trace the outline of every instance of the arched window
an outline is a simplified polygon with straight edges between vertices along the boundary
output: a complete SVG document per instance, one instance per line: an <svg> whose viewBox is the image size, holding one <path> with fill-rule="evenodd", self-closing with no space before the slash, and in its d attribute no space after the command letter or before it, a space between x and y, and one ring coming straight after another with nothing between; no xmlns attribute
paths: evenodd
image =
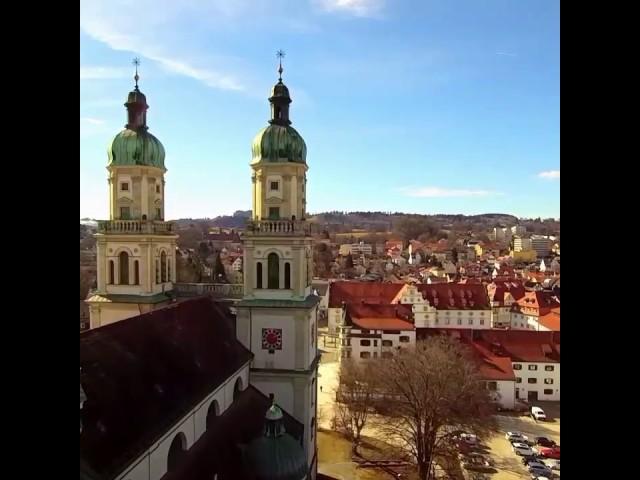
<svg viewBox="0 0 640 480"><path fill-rule="evenodd" d="M140 261L136 260L134 262L134 283L135 285L139 285L140 284L139 271L139 262Z"/></svg>
<svg viewBox="0 0 640 480"><path fill-rule="evenodd" d="M242 392L243 388L242 378L238 377L235 383L234 388L233 400L236 401L241 392Z"/></svg>
<svg viewBox="0 0 640 480"><path fill-rule="evenodd" d="M208 409L206 420L206 429L208 430L215 424L216 418L220 415L219 406L217 400L213 400L210 405Z"/></svg>
<svg viewBox="0 0 640 480"><path fill-rule="evenodd" d="M174 438L172 442L168 453L167 466L167 471L170 472L174 470L179 464L183 458L185 454L186 450L186 438L183 432L179 432Z"/></svg>
<svg viewBox="0 0 640 480"><path fill-rule="evenodd" d="M155 264L155 270L156 284L159 284L160 282L160 267L159 260L156 259Z"/></svg>
<svg viewBox="0 0 640 480"><path fill-rule="evenodd" d="M262 266L262 262L257 262L256 267L256 288L258 289L262 289L263 287L262 275L263 273Z"/></svg>
<svg viewBox="0 0 640 480"><path fill-rule="evenodd" d="M119 255L119 284L124 285L129 285L129 255L125 252L121 252Z"/></svg>
<svg viewBox="0 0 640 480"><path fill-rule="evenodd" d="M286 261L285 265L285 269L284 288L286 289L290 289L291 287L291 272L290 263Z"/></svg>
<svg viewBox="0 0 640 480"><path fill-rule="evenodd" d="M166 253L163 251L161 252L160 261L161 279L162 283L166 282L167 280L167 262Z"/></svg>
<svg viewBox="0 0 640 480"><path fill-rule="evenodd" d="M114 262L115 261L111 260L109 262L109 284L113 284L115 283L114 276L115 273Z"/></svg>
<svg viewBox="0 0 640 480"><path fill-rule="evenodd" d="M268 289L279 289L279 256L275 253L270 253L268 256Z"/></svg>

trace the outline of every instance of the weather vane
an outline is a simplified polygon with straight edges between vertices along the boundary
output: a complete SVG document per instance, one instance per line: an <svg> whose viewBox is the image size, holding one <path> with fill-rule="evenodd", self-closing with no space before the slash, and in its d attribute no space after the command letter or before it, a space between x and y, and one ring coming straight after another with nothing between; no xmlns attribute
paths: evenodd
<svg viewBox="0 0 640 480"><path fill-rule="evenodd" d="M282 65L282 58L285 57L285 52L281 49L279 49L276 53L276 55L279 59L279 70L278 68L279 75L279 79L281 82L282 78L282 74L283 70Z"/></svg>
<svg viewBox="0 0 640 480"><path fill-rule="evenodd" d="M132 62L133 65L135 65L135 74L134 78L136 83L135 84L135 88L138 89L138 82L139 78L138 71L138 67L140 64L140 59L137 57L135 57Z"/></svg>

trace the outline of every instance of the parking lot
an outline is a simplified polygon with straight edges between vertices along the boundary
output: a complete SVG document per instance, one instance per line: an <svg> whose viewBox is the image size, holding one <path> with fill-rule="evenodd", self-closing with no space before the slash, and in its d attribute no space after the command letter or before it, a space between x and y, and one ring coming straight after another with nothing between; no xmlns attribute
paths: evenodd
<svg viewBox="0 0 640 480"><path fill-rule="evenodd" d="M543 436L555 441L559 446L560 442L560 411L559 402L536 402L546 413L548 420L535 422L532 418L527 416L505 415L497 415L500 433L483 442L487 448L487 452L498 472L489 477L493 480L505 480L530 479L531 477L521 462L521 458L513 452L510 442L505 438L504 433L508 431L518 431L528 436L531 441L536 437ZM560 471L554 471L554 475L559 479Z"/></svg>

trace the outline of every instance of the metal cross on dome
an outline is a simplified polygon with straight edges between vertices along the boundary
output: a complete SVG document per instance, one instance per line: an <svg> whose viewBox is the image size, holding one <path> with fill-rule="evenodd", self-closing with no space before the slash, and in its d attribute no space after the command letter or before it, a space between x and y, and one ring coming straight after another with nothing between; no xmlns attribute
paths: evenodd
<svg viewBox="0 0 640 480"><path fill-rule="evenodd" d="M286 54L285 53L282 49L279 49L276 53L276 55L279 59L279 70L278 68L279 75L279 79L281 82L282 78L282 74L283 70L282 65L282 58L284 58Z"/></svg>
<svg viewBox="0 0 640 480"><path fill-rule="evenodd" d="M136 90L138 87L138 82L139 78L138 71L138 67L140 64L140 59L137 57L135 57L132 62L132 63L135 67L135 74L134 78L136 83L135 86Z"/></svg>

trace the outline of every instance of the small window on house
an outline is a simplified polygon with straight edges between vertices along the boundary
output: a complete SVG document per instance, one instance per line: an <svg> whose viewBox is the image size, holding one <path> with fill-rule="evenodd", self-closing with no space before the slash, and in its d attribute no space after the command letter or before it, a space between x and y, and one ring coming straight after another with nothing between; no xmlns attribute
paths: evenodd
<svg viewBox="0 0 640 480"><path fill-rule="evenodd" d="M277 181L274 181L270 182L270 189L273 191L278 191L279 189L279 182Z"/></svg>
<svg viewBox="0 0 640 480"><path fill-rule="evenodd" d="M124 191L129 191L129 186L128 182L124 182L122 183L121 184L121 190Z"/></svg>
<svg viewBox="0 0 640 480"><path fill-rule="evenodd" d="M554 366L552 365L549 365L545 366L545 371L554 371Z"/></svg>
<svg viewBox="0 0 640 480"><path fill-rule="evenodd" d="M532 371L536 371L537 369L537 365L529 365L528 368L528 370Z"/></svg>
<svg viewBox="0 0 640 480"><path fill-rule="evenodd" d="M530 384L536 384L537 382L537 378L528 378L527 381Z"/></svg>
<svg viewBox="0 0 640 480"><path fill-rule="evenodd" d="M403 343L408 343L410 341L410 337L408 336L400 336L399 339L400 342Z"/></svg>
<svg viewBox="0 0 640 480"><path fill-rule="evenodd" d="M445 319L445 324L448 325L450 325L450 319L448 318Z"/></svg>
<svg viewBox="0 0 640 480"><path fill-rule="evenodd" d="M553 389L544 389L543 392L546 395L552 395L553 393Z"/></svg>
<svg viewBox="0 0 640 480"><path fill-rule="evenodd" d="M487 389L491 391L497 391L497 382L493 381L489 381L487 382L486 383Z"/></svg>
<svg viewBox="0 0 640 480"><path fill-rule="evenodd" d="M360 358L370 358L371 356L371 352L365 351L364 352L360 352Z"/></svg>
<svg viewBox="0 0 640 480"><path fill-rule="evenodd" d="M139 273L139 262L140 261L136 260L134 262L134 283L135 285L139 285L140 284Z"/></svg>
<svg viewBox="0 0 640 480"><path fill-rule="evenodd" d="M378 346L378 341L376 340L374 340L374 346Z"/></svg>
<svg viewBox="0 0 640 480"><path fill-rule="evenodd" d="M468 319L468 324L471 325L473 325L473 319L471 318Z"/></svg>
<svg viewBox="0 0 640 480"><path fill-rule="evenodd" d="M513 366L513 370L521 370L523 365L519 364L514 363Z"/></svg>
<svg viewBox="0 0 640 480"><path fill-rule="evenodd" d="M351 351L349 350L350 351L346 351L346 358L351 358Z"/></svg>
<svg viewBox="0 0 640 480"><path fill-rule="evenodd" d="M368 340L360 340L360 345L363 346L369 346L371 345L371 341L367 339Z"/></svg>
<svg viewBox="0 0 640 480"><path fill-rule="evenodd" d="M393 346L393 342L390 340L382 340L382 346L385 347L389 347Z"/></svg>
<svg viewBox="0 0 640 480"><path fill-rule="evenodd" d="M484 325L485 324L485 320L484 319L480 319L480 325Z"/></svg>
<svg viewBox="0 0 640 480"><path fill-rule="evenodd" d="M458 325L461 325L462 324L462 320L463 319L459 318L457 320Z"/></svg>
<svg viewBox="0 0 640 480"><path fill-rule="evenodd" d="M279 207L269 207L269 219L274 220L276 220L280 218L280 211Z"/></svg>
<svg viewBox="0 0 640 480"><path fill-rule="evenodd" d="M125 220L131 219L130 218L130 207L120 207L120 219Z"/></svg>
<svg viewBox="0 0 640 480"><path fill-rule="evenodd" d="M554 383L552 378L545 378L544 380L544 384L550 385Z"/></svg>
<svg viewBox="0 0 640 480"><path fill-rule="evenodd" d="M522 378L520 377L516 377L516 383L522 383Z"/></svg>

